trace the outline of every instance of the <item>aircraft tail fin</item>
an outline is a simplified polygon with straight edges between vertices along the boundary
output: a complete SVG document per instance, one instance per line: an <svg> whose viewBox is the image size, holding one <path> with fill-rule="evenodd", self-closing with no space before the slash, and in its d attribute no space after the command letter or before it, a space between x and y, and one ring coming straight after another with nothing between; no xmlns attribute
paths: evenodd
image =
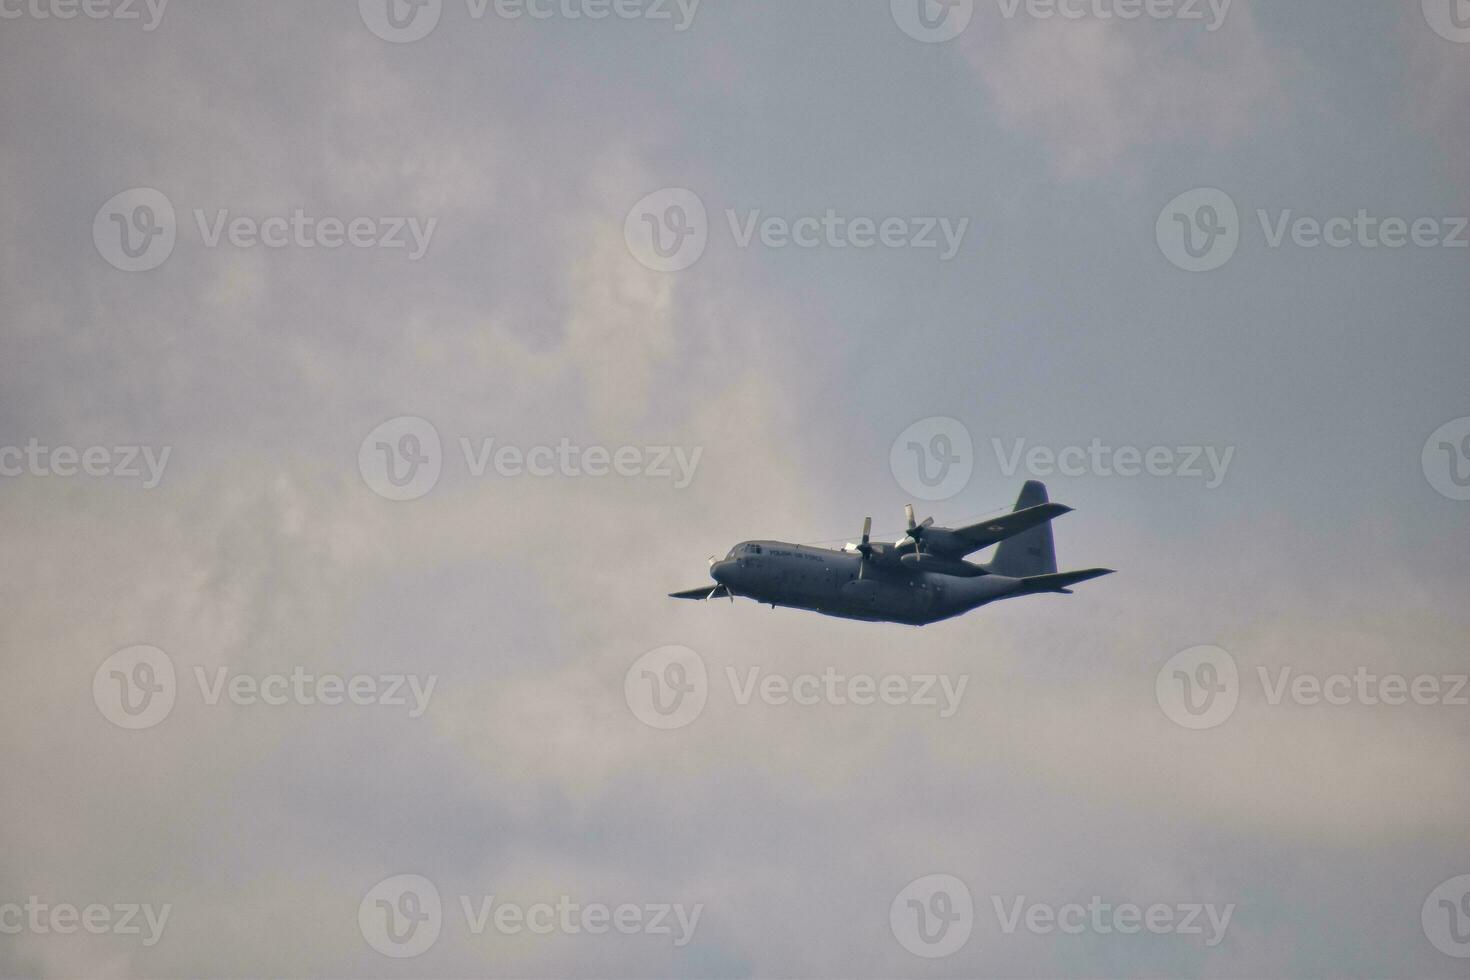
<svg viewBox="0 0 1470 980"><path fill-rule="evenodd" d="M1001 542L988 568L992 573L1014 578L1030 578L1055 574L1057 570L1053 535L1050 522L1046 522ZM1022 489L1014 509L1018 512L1050 502L1045 484L1038 481L1028 481Z"/></svg>
<svg viewBox="0 0 1470 980"><path fill-rule="evenodd" d="M1044 593L1071 594L1071 587L1113 573L1112 569L1090 569L1086 570L1026 577L1023 583L1022 595Z"/></svg>

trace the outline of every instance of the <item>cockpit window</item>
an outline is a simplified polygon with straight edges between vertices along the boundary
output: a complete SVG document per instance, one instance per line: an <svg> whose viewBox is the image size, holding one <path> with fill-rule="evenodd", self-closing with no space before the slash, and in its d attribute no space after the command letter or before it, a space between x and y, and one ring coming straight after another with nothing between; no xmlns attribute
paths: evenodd
<svg viewBox="0 0 1470 980"><path fill-rule="evenodd" d="M733 558L751 555L758 555L762 554L762 550L759 545L747 544L740 544L731 549L726 558Z"/></svg>

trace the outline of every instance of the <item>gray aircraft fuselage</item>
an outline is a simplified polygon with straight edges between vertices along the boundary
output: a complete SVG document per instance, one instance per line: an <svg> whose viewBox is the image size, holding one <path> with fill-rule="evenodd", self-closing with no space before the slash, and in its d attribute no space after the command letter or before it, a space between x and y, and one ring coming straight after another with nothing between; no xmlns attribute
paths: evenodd
<svg viewBox="0 0 1470 980"><path fill-rule="evenodd" d="M1010 595L1027 594L1024 580L993 574L969 579L925 572L895 563L865 562L858 554L774 541L748 541L734 547L726 558L715 562L710 569L711 577L735 596L749 598L765 604L808 610L839 618L877 622L923 625L949 619Z"/></svg>

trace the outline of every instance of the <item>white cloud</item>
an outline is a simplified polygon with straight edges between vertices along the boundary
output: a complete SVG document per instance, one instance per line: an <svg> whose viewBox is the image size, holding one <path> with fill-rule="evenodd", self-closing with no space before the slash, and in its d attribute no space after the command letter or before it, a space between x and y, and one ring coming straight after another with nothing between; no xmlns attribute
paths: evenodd
<svg viewBox="0 0 1470 980"><path fill-rule="evenodd" d="M1222 28L1209 33L1198 22L1170 23L1090 19L1076 20L1019 18L1008 21L996 17L967 31L969 57L1003 122L1033 135L1051 150L1059 173L1080 178L1110 172L1141 149L1176 143L1222 146L1240 140L1284 111L1284 89L1297 69L1295 54L1273 48L1257 29L1249 5L1234 4Z"/></svg>

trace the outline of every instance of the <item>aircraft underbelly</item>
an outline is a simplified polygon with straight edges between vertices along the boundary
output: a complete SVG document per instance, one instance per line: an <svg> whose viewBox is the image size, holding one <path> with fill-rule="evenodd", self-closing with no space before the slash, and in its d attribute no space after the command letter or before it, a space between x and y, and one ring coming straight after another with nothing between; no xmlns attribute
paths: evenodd
<svg viewBox="0 0 1470 980"><path fill-rule="evenodd" d="M801 609L845 619L919 625L945 620L986 603L1005 590L1000 578L963 579L931 573L901 573L871 569L860 577L857 559L816 562L776 555L777 560L753 565L750 576L736 589L737 593L773 606Z"/></svg>

